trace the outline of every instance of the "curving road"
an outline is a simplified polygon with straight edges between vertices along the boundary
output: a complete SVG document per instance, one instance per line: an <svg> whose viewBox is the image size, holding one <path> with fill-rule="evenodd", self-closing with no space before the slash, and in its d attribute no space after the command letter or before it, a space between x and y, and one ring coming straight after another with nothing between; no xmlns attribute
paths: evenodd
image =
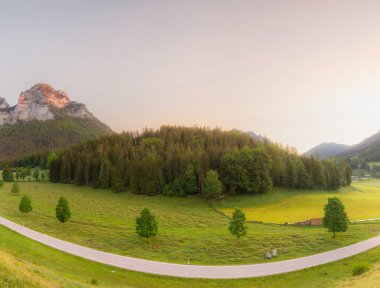
<svg viewBox="0 0 380 288"><path fill-rule="evenodd" d="M267 276L295 271L328 263L352 256L376 247L380 245L380 236L375 237L349 246L319 254L290 260L260 264L243 265L223 266L185 265L146 260L118 255L104 252L78 245L45 235L17 224L4 218L0 217L0 224L18 233L36 241L61 251L90 260L115 267L142 272L170 276L194 278L227 279L232 279L254 277Z"/></svg>

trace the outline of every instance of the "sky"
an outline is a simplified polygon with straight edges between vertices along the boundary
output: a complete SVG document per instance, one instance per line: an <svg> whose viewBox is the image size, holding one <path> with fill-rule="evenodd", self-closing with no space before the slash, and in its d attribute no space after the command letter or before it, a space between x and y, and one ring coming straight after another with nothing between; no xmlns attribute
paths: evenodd
<svg viewBox="0 0 380 288"><path fill-rule="evenodd" d="M225 130L238 129L264 135L273 141L292 146L303 152L322 142L355 144L380 130L378 116L380 104L380 1L359 0L266 0L254 1L196 0L114 1L80 0L50 1L36 0L0 0L0 97L6 98L10 105L16 104L19 94L37 83L49 83L56 89L65 91L72 100L85 103L90 111L115 131L136 130L146 127L157 128L166 124L220 127Z"/></svg>

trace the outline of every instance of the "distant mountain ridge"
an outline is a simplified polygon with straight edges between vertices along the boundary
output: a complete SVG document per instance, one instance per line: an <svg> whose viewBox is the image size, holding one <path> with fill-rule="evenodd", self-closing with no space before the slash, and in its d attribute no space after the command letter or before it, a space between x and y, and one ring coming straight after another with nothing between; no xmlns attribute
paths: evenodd
<svg viewBox="0 0 380 288"><path fill-rule="evenodd" d="M11 107L5 99L0 97L0 162L9 161L17 159L21 159L26 156L39 153L45 153L51 150L67 148L78 143L96 138L103 135L113 133L111 129L96 118L93 114L89 112L85 105L71 100L66 93L60 90L56 90L49 84L42 83L36 85L20 94L17 104Z"/></svg>
<svg viewBox="0 0 380 288"><path fill-rule="evenodd" d="M348 150L350 147L349 145L333 143L322 143L311 149L305 153L304 154L308 156L316 156L320 158L321 159L325 159L327 158L336 156Z"/></svg>
<svg viewBox="0 0 380 288"><path fill-rule="evenodd" d="M330 143L322 143L306 152L305 155L318 155L322 159L330 157L348 158L357 157L361 158L362 161L367 162L376 161L380 161L380 131L375 134L365 139L359 143L351 146L342 144Z"/></svg>
<svg viewBox="0 0 380 288"><path fill-rule="evenodd" d="M356 156L360 157L363 161L380 161L380 131L375 134L365 139L361 142L357 144L352 146L347 150L340 154L339 156L346 157L352 157Z"/></svg>

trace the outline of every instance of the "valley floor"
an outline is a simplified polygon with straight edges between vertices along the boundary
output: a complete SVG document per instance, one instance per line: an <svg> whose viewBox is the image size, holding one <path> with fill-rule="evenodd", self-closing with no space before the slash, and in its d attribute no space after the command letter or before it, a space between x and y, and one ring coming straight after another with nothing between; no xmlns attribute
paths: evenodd
<svg viewBox="0 0 380 288"><path fill-rule="evenodd" d="M258 224L249 223L248 234L238 242L228 231L228 218L214 211L209 204L197 197L184 198L171 198L163 196L150 197L125 193L116 194L108 190L98 190L88 187L40 182L20 182L20 195L10 194L11 186L8 182L0 191L0 215L8 219L32 229L64 240L111 253L174 263L209 264L217 265L259 263L264 261L264 252L277 249L280 255L271 262L311 255L345 246L379 235L380 231L380 223L367 223L351 225L346 233L339 234L335 240L323 227L304 227ZM159 235L148 242L139 238L135 232L135 218L145 206L155 214L159 224ZM55 206L60 196L65 196L69 200L72 212L72 219L64 224L59 223L55 217ZM33 212L24 216L18 210L19 201L24 194L28 194L32 200Z"/></svg>
<svg viewBox="0 0 380 288"><path fill-rule="evenodd" d="M375 222L350 225L347 233L341 233L335 240L323 227L300 227L262 224L249 224L248 235L238 243L229 233L227 228L228 218L215 212L209 205L197 197L187 198L149 197L125 193L115 194L108 190L97 190L87 187L39 182L20 183L20 195L14 195L10 193L11 186L8 182L0 191L0 215L6 218L46 234L86 246L114 253L142 258L181 263L186 263L189 258L192 264L231 264L264 262L263 253L276 247L280 253L276 261L314 254L344 246L378 235L380 231L380 224ZM349 280L359 287L361 280L372 283L378 279L380 263L380 247L353 257L322 266L276 276L236 280L207 280L164 277L122 270L82 259L57 251L19 235L0 226L0 287L93 287L90 282L99 283L99 287L281 287L343 287ZM134 228L134 221L140 210L147 206L156 216L159 223L159 235L147 243L136 236ZM55 219L55 206L60 196L67 197L71 205L72 219L63 225ZM354 186L352 192L344 190L338 193L354 193L361 192L364 200L369 196L380 206L380 199L366 193L380 193L377 182L369 182ZM34 212L23 216L18 210L18 204L23 194L28 194L32 200ZM364 276L351 277L352 267L359 262L369 262L374 268ZM248 205L250 198L242 202ZM277 212L272 210L274 218ZM315 215L306 214L308 218ZM369 192L363 191L367 187ZM234 199L240 201L239 196ZM221 207L227 203L220 203Z"/></svg>

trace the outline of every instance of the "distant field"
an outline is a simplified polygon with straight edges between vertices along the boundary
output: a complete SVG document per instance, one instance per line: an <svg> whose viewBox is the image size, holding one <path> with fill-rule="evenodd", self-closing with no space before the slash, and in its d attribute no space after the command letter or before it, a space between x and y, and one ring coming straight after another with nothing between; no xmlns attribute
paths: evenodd
<svg viewBox="0 0 380 288"><path fill-rule="evenodd" d="M333 249L360 241L379 234L380 224L376 223L350 225L348 232L340 235L335 239L322 227L302 227L256 224L249 224L248 235L238 243L228 230L228 218L214 211L204 200L194 197L184 199L161 196L150 197L133 194L129 192L116 194L108 190L97 190L90 187L80 187L72 185L37 182L20 182L20 195L10 195L11 184L7 183L0 191L0 215L38 231L69 241L97 249L114 253L142 258L180 263L187 263L188 258L193 264L223 264L256 263L265 261L263 256L265 252L277 248L280 255L273 261L299 257ZM135 218L143 207L148 207L156 216L159 223L159 235L147 243L135 234ZM73 217L68 223L62 224L55 219L55 206L60 196L66 196L70 202ZM23 194L28 194L32 200L34 211L28 215L22 215L18 210L19 202ZM278 211L272 210L274 216Z"/></svg>
<svg viewBox="0 0 380 288"><path fill-rule="evenodd" d="M327 198L335 196L340 198L344 204L350 220L373 218L380 218L380 180L354 182L351 187L342 188L338 191L291 191L284 189L275 189L271 192L260 196L245 195L237 197L229 197L217 205L218 209L229 216L236 207L241 208L246 213L247 219L272 223L292 223L309 219L323 217L323 206L327 203Z"/></svg>
<svg viewBox="0 0 380 288"><path fill-rule="evenodd" d="M162 288L166 287L177 288L204 288L215 287L222 288L269 288L273 287L290 288L319 288L340 286L339 288L347 287L360 288L364 287L377 288L380 263L380 247L350 258L318 267L280 275L267 277L235 280L210 280L177 278L152 275L123 270L89 261L61 252L38 243L0 226L0 287L9 288L82 288L96 287L121 288ZM373 270L359 277L351 277L352 266L359 262L370 262L373 266ZM91 285L91 280L99 285ZM370 285L363 286L366 282Z"/></svg>

